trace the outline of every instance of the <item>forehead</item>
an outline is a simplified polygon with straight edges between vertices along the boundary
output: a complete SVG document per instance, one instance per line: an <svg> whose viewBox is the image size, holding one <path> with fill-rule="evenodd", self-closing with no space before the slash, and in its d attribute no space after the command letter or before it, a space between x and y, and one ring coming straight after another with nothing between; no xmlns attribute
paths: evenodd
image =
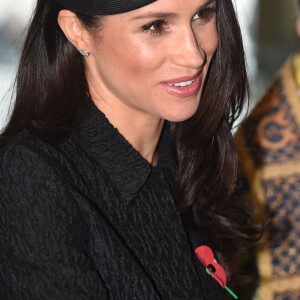
<svg viewBox="0 0 300 300"><path fill-rule="evenodd" d="M158 0L145 6L127 13L126 15L131 18L137 18L140 16L146 15L145 16L157 13L179 14L189 12L195 13L197 10L210 4L216 2L216 0Z"/></svg>
<svg viewBox="0 0 300 300"><path fill-rule="evenodd" d="M64 7L73 11L77 13L89 15L93 16L94 15L104 16L107 15L112 15L124 13L134 10L147 5L158 0L79 0L73 1L75 0L56 0Z"/></svg>

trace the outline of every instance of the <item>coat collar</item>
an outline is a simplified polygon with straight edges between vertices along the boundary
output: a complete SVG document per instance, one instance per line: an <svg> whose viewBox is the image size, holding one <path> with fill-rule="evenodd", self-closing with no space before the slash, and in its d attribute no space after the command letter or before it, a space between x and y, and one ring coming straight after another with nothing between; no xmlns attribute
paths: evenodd
<svg viewBox="0 0 300 300"><path fill-rule="evenodd" d="M158 166L154 168L140 155L112 125L101 111L92 103L86 118L80 128L80 144L88 156L88 169L91 161L95 162L95 170L86 172L81 171L80 174L86 174L88 180L91 172L96 181L89 190L92 194L91 198L107 221L112 224L115 231L122 237L122 241L133 255L142 267L153 286L157 286L156 280L161 283L160 278L164 273L160 269L166 270L172 264L176 280L180 281L182 277L190 278L190 286L198 287L192 292L199 295L203 287L203 269L200 274L201 282L196 273L194 260L189 264L190 243L186 238L184 228L182 228L176 208L171 205L172 197L163 193L164 200L161 209L152 210L147 208L141 210L144 204L139 201L134 201L139 192L148 180L153 180L154 176L150 176L152 172L160 172L156 176L164 176L170 187L174 189L176 174L176 165L171 152L169 126L168 122L163 130L158 146ZM147 222L143 223L143 215L147 217L152 216L164 216L160 219L163 224L156 221L148 227ZM149 253L154 254L154 258L143 250L144 245L150 244L148 231L144 227L151 228L152 249ZM189 265L191 269L178 270L181 263L185 266ZM107 185L106 173L114 186ZM157 214L159 210L166 212L166 214ZM139 218L132 217L139 211ZM156 253L160 253L160 257L155 258ZM85 168L83 160L80 167ZM101 182L105 180L103 190ZM168 232L168 239L166 243L166 232ZM107 191L107 186L114 191ZM180 264L176 264L176 260L180 260ZM165 245L162 252L161 245ZM96 240L91 244L97 244ZM157 205L161 205L158 200Z"/></svg>
<svg viewBox="0 0 300 300"><path fill-rule="evenodd" d="M133 147L119 132L109 121L106 117L95 105L91 100L88 114L81 127L81 143L86 152L94 158L104 169L116 186L121 196L124 201L129 201L135 197L143 186L152 171L152 167ZM163 168L171 176L166 176L168 181L173 181L176 171L176 165L171 153L170 145L169 126L165 124L158 146L158 168ZM169 184L174 187L173 182Z"/></svg>

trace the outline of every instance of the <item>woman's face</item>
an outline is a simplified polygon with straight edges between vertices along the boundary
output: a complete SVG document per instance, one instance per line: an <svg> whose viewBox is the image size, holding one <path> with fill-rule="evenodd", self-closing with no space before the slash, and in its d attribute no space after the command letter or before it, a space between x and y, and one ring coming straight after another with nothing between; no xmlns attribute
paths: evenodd
<svg viewBox="0 0 300 300"><path fill-rule="evenodd" d="M181 121L189 118L194 114L199 104L204 82L207 75L209 65L218 45L218 38L216 26L216 1L198 0L159 0L151 4L131 12L105 17L102 28L96 41L90 50L91 54L87 59L87 76L92 96L97 105L102 109L121 114L125 112L131 119L137 116L174 121Z"/></svg>

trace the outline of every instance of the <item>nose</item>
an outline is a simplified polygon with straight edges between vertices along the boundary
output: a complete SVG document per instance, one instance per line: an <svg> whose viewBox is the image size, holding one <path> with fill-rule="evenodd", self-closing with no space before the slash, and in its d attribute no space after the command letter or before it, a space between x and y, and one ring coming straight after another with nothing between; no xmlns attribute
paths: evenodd
<svg viewBox="0 0 300 300"><path fill-rule="evenodd" d="M190 27L180 31L177 36L174 47L174 54L172 57L172 62L177 65L187 68L199 69L205 64L206 60L206 54L204 50L200 46L196 36L192 28Z"/></svg>

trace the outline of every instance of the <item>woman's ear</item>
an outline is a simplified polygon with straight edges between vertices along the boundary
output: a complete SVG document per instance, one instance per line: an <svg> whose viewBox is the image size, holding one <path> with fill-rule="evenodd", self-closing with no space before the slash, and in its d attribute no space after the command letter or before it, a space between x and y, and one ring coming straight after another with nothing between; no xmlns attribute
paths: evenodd
<svg viewBox="0 0 300 300"><path fill-rule="evenodd" d="M90 53L91 43L91 38L89 34L77 17L76 14L71 11L67 10L61 10L58 15L58 19L57 20L60 27L69 41L79 50L85 50Z"/></svg>

